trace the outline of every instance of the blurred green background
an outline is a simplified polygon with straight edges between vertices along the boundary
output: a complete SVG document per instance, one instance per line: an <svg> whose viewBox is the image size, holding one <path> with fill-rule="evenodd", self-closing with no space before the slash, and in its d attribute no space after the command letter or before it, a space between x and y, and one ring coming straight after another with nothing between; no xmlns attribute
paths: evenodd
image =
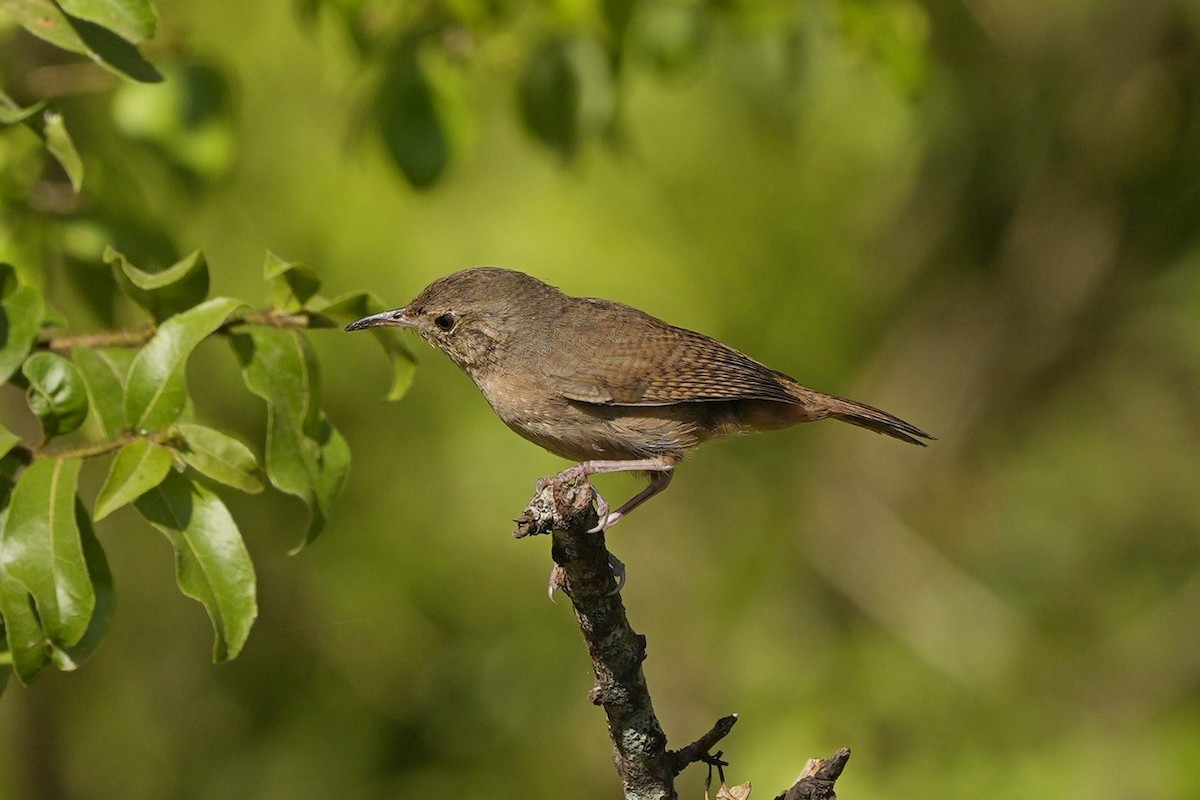
<svg viewBox="0 0 1200 800"><path fill-rule="evenodd" d="M671 490L612 532L609 544L630 568L625 604L650 646L645 671L668 737L679 747L734 710L742 720L724 744L731 781L753 780L763 798L783 790L808 758L852 747L842 797L1197 798L1200 787L1200 7L1186 0L1031 2L1027 0L819 0L789 3L635 3L615 84L598 35L601 3L160 2L160 35L145 51L167 83L73 93L74 73L42 66L29 80L61 96L108 227L65 226L75 258L45 270L62 306L125 209L125 249L156 249L142 233L152 218L182 249L205 248L219 293L259 297L263 249L315 266L332 293L365 288L400 306L433 278L468 265L495 264L526 270L572 293L616 298L724 340L813 387L880 405L939 437L926 451L832 422L708 447L680 469ZM601 712L585 701L593 677L567 602L547 603L548 542L508 536L537 479L565 465L508 432L457 368L416 340L421 366L405 400L386 405L387 368L368 337L316 332L330 417L352 444L354 467L331 526L312 547L288 557L306 522L301 504L276 495L229 499L258 566L261 615L241 657L214 668L207 619L174 589L169 545L127 509L97 526L116 579L119 609L103 647L76 674L47 673L0 696L0 798L611 798L619 795ZM262 407L238 390L234 359L212 345L198 352L189 372L199 412L262 439ZM432 95L362 43L435 8L456 21L416 55ZM581 75L575 128L542 118L524 66L550 52ZM94 211L48 195L41 207L69 223ZM639 484L619 475L598 482L612 498L633 494ZM701 797L703 772L693 767L680 780L681 797ZM40 257L27 240L2 242L8 259ZM6 30L12 63L35 47ZM439 129L404 109L425 103Z"/></svg>

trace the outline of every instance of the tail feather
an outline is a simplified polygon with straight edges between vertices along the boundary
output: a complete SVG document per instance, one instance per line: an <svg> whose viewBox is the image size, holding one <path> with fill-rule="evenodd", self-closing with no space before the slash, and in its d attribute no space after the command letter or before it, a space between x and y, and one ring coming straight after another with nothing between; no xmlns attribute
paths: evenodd
<svg viewBox="0 0 1200 800"><path fill-rule="evenodd" d="M862 403L835 396L818 394L826 409L826 415L846 422L920 446L927 446L923 439L933 441L934 437L902 419L876 408Z"/></svg>

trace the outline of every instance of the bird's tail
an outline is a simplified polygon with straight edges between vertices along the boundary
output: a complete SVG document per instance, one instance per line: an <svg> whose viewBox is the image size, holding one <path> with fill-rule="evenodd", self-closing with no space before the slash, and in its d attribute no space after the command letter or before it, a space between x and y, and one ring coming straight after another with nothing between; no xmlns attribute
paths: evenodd
<svg viewBox="0 0 1200 800"><path fill-rule="evenodd" d="M917 445L926 446L923 440L934 440L932 436L913 425L895 416L874 407L851 400L806 389L801 401L815 418L834 418Z"/></svg>

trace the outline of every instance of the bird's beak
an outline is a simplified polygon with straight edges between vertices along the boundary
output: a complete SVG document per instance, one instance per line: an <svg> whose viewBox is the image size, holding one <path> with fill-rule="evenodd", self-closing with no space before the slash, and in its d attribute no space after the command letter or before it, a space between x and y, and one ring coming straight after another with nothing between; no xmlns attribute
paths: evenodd
<svg viewBox="0 0 1200 800"><path fill-rule="evenodd" d="M416 327L415 321L405 316L405 308L399 308L364 317L351 323L344 330L349 331L355 331L378 326L398 327L412 329Z"/></svg>

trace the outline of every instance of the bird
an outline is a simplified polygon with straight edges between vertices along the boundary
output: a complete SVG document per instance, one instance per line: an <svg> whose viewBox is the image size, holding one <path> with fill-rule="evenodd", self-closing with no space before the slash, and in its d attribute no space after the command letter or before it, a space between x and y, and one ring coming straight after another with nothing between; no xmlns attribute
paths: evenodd
<svg viewBox="0 0 1200 800"><path fill-rule="evenodd" d="M347 325L347 332L385 326L411 330L444 353L471 378L500 419L518 435L576 464L559 474L558 479L585 479L596 474L630 471L649 474L650 484L615 510L596 491L597 532L605 531L669 486L676 466L702 443L739 434L777 430L821 419L838 419L921 447L934 437L906 421L870 405L806 388L790 377L709 336L668 323L630 305L593 297L576 297L520 271L496 267L475 267L455 272L432 282L405 306L363 317Z"/></svg>

